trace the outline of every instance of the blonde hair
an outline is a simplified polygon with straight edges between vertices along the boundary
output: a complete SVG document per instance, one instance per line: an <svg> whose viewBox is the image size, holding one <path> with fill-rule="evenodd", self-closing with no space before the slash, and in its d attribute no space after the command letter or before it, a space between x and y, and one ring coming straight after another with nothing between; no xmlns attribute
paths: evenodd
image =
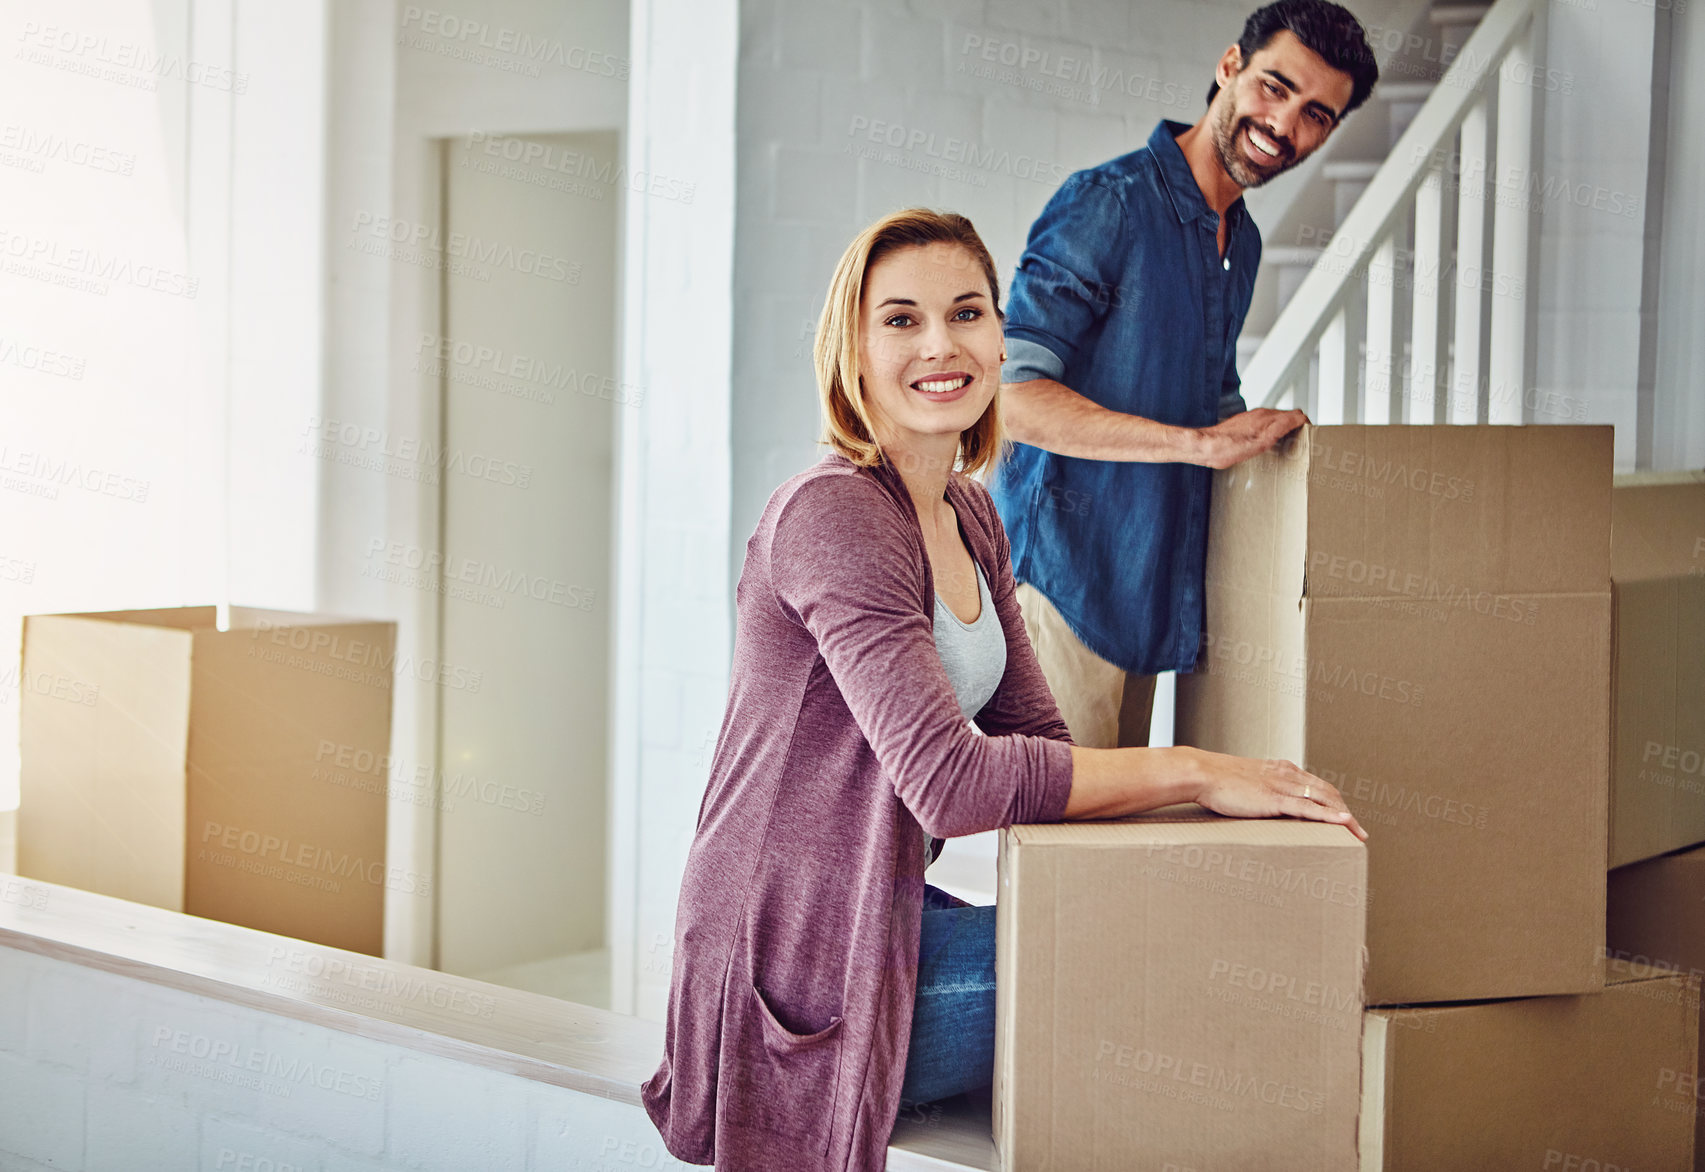
<svg viewBox="0 0 1705 1172"><path fill-rule="evenodd" d="M887 215L861 232L845 251L832 278L815 335L814 361L824 420L824 432L821 441L859 466L876 466L883 458L863 391L858 345L864 287L869 269L886 256L903 248L938 243L957 244L971 253L987 279L997 319L1005 320L1000 308L998 279L992 256L966 216L916 207ZM971 475L992 464L999 456L1002 437L998 391L978 420L960 434L958 462L959 470Z"/></svg>

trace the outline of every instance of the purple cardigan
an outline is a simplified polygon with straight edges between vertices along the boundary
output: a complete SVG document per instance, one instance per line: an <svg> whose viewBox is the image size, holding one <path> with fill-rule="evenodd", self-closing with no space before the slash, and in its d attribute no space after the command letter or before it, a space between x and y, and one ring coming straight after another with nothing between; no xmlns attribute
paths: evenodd
<svg viewBox="0 0 1705 1172"><path fill-rule="evenodd" d="M643 1102L671 1153L688 1163L715 1163L720 1172L881 1170L899 1103L917 976L925 836L949 837L1062 817L1072 781L1070 738L1023 629L1004 531L986 489L970 478L954 475L946 489L972 554L987 576L1009 651L1003 680L970 729L962 716L933 640L934 586L917 516L901 479L888 465L864 469L833 453L775 490L750 540L737 594L737 629L728 702L679 897L663 1060L642 1088Z"/></svg>

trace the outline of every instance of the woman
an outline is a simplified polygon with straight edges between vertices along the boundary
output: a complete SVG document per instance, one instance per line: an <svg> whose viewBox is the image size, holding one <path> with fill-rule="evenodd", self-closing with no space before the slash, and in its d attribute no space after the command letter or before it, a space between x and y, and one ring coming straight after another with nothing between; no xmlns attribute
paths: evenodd
<svg viewBox="0 0 1705 1172"><path fill-rule="evenodd" d="M992 967L975 983L953 970L993 953L987 910L925 905L924 869L935 840L1019 823L1120 816L1183 801L1240 817L1288 815L1342 823L1361 834L1333 787L1287 763L1250 761L1184 748L1083 749L1072 744L1023 631L1004 533L986 490L969 476L998 456L1002 329L994 262L966 218L913 209L884 218L853 241L836 270L819 324L815 358L831 453L774 492L749 542L737 596L737 634L727 708L682 885L663 1063L642 1089L645 1106L675 1157L729 1171L881 1168L903 1090L913 1100L989 1083L992 1071ZM932 952L928 973L978 987L982 1006L956 1007L919 988L920 937ZM955 1016L969 1013L988 1022L956 1031Z"/></svg>

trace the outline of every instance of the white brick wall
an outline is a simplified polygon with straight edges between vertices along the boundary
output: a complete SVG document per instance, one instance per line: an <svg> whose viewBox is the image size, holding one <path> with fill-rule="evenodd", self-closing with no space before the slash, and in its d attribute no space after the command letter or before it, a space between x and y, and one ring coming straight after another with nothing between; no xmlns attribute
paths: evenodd
<svg viewBox="0 0 1705 1172"><path fill-rule="evenodd" d="M1213 63L1238 34L1255 1L1115 0L810 0L742 0L740 30L738 185L734 288L733 503L728 536L730 582L738 578L746 540L771 491L784 479L818 459L818 414L809 338L834 265L857 231L882 214L907 206L938 206L969 215L994 254L1005 292L1031 222L1066 174L1141 147L1161 116L1190 123L1202 110ZM1370 0L1355 7L1365 18L1391 23L1390 12L1415 10L1416 0ZM949 138L972 142L982 163L953 163ZM889 127L916 146L888 147L883 132Z"/></svg>
<svg viewBox="0 0 1705 1172"><path fill-rule="evenodd" d="M0 946L0 1172L51 1169L91 1172L184 1172L195 1169L241 1172L375 1172L398 1169L439 1169L450 1172L544 1169L602 1170L676 1167L641 1108L491 1071Z"/></svg>

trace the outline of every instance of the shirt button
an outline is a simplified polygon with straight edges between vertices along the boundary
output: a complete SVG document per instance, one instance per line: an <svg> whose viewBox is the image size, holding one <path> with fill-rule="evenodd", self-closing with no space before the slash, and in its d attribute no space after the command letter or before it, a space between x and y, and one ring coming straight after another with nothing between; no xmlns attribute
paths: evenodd
<svg viewBox="0 0 1705 1172"><path fill-rule="evenodd" d="M1228 272L1230 265L1229 256L1222 259L1222 268Z"/></svg>

